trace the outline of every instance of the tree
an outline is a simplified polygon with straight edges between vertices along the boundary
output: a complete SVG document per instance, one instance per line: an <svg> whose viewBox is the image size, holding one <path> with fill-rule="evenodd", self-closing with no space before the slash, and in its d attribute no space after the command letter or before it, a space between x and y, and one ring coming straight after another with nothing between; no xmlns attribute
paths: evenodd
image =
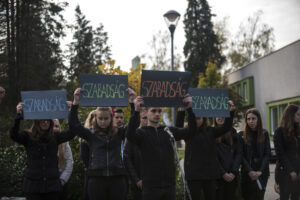
<svg viewBox="0 0 300 200"><path fill-rule="evenodd" d="M192 87L197 86L199 73L204 73L206 68L206 63L211 62L215 63L218 68L225 62L225 57L221 53L219 47L219 42L216 34L213 29L213 25L211 21L212 14L211 13L210 8L206 0L188 0L188 7L184 19L186 42L184 46L184 54L186 59L184 63L184 67L186 71L192 72L192 79L191 83Z"/></svg>
<svg viewBox="0 0 300 200"><path fill-rule="evenodd" d="M153 51L153 55L148 55L150 62L149 66L150 65L152 70L162 70L169 71L171 70L171 66L170 39L170 33L167 31L163 32L159 31L157 34L153 35L152 39L150 43L150 47ZM181 58L180 54L176 54L175 56L174 54L174 70L178 70L180 68L181 62Z"/></svg>
<svg viewBox="0 0 300 200"><path fill-rule="evenodd" d="M73 40L75 40L69 45L70 59L70 66L68 70L68 73L71 80L79 80L79 78L80 74L87 73L91 73L91 69L92 71L94 66L93 42L93 35L92 26L89 25L90 22L86 19L85 15L82 12L78 4L75 10L76 24L71 26L75 31L73 36ZM96 70L96 68L93 69Z"/></svg>
<svg viewBox="0 0 300 200"><path fill-rule="evenodd" d="M100 23L98 27L93 32L94 37L93 46L93 52L95 61L95 65L101 65L106 63L104 62L111 59L111 51L110 46L106 43L108 43L108 36L107 32L104 31L104 26Z"/></svg>
<svg viewBox="0 0 300 200"><path fill-rule="evenodd" d="M241 23L238 32L234 38L231 42L229 51L228 56L230 63L233 69L237 69L256 60L257 59L272 52L274 48L274 42L275 38L273 32L273 28L268 26L267 24L261 22L261 17L263 13L262 11L257 11L253 16L248 18L246 23Z"/></svg>

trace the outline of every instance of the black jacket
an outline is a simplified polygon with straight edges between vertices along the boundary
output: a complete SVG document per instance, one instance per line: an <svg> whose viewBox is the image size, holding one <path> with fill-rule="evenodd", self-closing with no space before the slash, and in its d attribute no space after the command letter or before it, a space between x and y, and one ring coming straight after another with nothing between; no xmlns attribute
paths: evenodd
<svg viewBox="0 0 300 200"><path fill-rule="evenodd" d="M279 127L275 130L274 141L275 148L279 161L279 166L283 168L283 172L284 171L288 173L293 172L300 172L300 136L299 134L295 134L290 138L285 138L284 135L284 129L283 127Z"/></svg>
<svg viewBox="0 0 300 200"><path fill-rule="evenodd" d="M240 175L239 174L239 170L242 158L242 138L237 133L235 129L231 128L230 132L232 136L233 141L233 145L228 144L224 139L224 136L220 136L222 137L221 143L217 143L218 157L220 164L221 174L223 175L226 173L232 173L236 176Z"/></svg>
<svg viewBox="0 0 300 200"><path fill-rule="evenodd" d="M59 179L58 160L58 145L67 141L71 139L75 136L71 131L62 132L60 133L54 132L54 137L51 139L40 140L38 141L32 139L27 131L23 131L19 133L20 121L22 117L19 115L17 115L14 125L10 131L10 137L16 142L25 146L26 151L27 155L26 168L24 174L23 191L27 193L41 193L56 192L61 190L61 184Z"/></svg>
<svg viewBox="0 0 300 200"><path fill-rule="evenodd" d="M268 176L270 175L269 168L270 148L270 144L268 132L265 129L264 132L265 138L264 142L260 143L256 143L256 147L257 157L254 157L254 148L252 144L252 142L245 141L245 139L241 140L243 141L243 151L242 164L242 168L241 172L245 174L247 174L251 171L260 171L262 172L262 176ZM243 132L242 130L239 134L239 135L243 136ZM250 134L255 134L251 132L250 132Z"/></svg>
<svg viewBox="0 0 300 200"><path fill-rule="evenodd" d="M215 139L228 131L232 126L233 116L233 112L231 112L231 117L225 119L224 126L220 127L206 127L204 130L202 129L195 131L195 133L180 139L184 139L186 144L184 165L185 175L187 180L203 180L216 179L221 177L221 172L217 154L217 148ZM183 126L184 117L185 111L181 111L177 113L176 126Z"/></svg>
<svg viewBox="0 0 300 200"><path fill-rule="evenodd" d="M141 180L142 180L141 175L141 153L140 148L136 145L127 140L125 145L124 154L124 162L127 169L132 182L132 183L136 183Z"/></svg>
<svg viewBox="0 0 300 200"><path fill-rule="evenodd" d="M124 165L121 155L121 144L125 137L125 128L118 128L118 133L110 138L101 137L97 134L93 133L93 131L86 128L81 124L78 118L78 105L73 105L71 109L69 121L70 130L80 137L86 140L89 146L89 157L88 176L106 176L125 175L126 171Z"/></svg>
<svg viewBox="0 0 300 200"><path fill-rule="evenodd" d="M126 135L128 140L138 145L141 151L142 159L142 178L144 186L166 186L175 184L175 167L174 152L170 141L170 137L168 133L164 131L165 126L161 126L157 128L147 126L137 129L139 125L139 112L135 112L134 116L131 117ZM194 114L191 108L188 111L188 116L189 128L180 128L170 127L170 131L174 134L175 140L179 140L187 135L194 133L196 128L196 123Z"/></svg>

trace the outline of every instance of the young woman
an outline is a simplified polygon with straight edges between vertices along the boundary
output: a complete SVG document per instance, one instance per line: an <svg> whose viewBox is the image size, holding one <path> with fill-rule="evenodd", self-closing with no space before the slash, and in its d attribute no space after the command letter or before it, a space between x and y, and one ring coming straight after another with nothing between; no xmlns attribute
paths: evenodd
<svg viewBox="0 0 300 200"><path fill-rule="evenodd" d="M60 200L64 200L67 199L67 192L68 182L70 177L72 173L73 167L73 159L72 152L70 147L69 142L67 142L60 144L58 147L58 163L60 176L60 180L63 187L63 189L60 195ZM61 129L60 124L58 119L54 119L53 122L54 123L53 130L56 132L61 132Z"/></svg>
<svg viewBox="0 0 300 200"><path fill-rule="evenodd" d="M10 132L10 135L12 139L20 144L24 145L27 153L27 164L24 176L23 190L27 200L58 200L62 186L62 182L60 179L58 159L58 145L71 139L75 136L71 131L59 132L55 131L53 120L34 120L31 130L19 132L20 123L23 113L23 104L19 103L16 108L17 114L14 124Z"/></svg>
<svg viewBox="0 0 300 200"><path fill-rule="evenodd" d="M245 124L244 131L240 132L240 135L242 135L243 140L243 155L242 162L241 179L241 183L242 195L245 200L263 200L268 179L270 174L269 169L270 145L269 136L267 131L263 129L262 123L261 116L259 112L256 108L251 108L253 109L248 109L245 115Z"/></svg>
<svg viewBox="0 0 300 200"><path fill-rule="evenodd" d="M236 196L238 186L239 168L241 163L242 155L242 144L241 137L238 135L236 130L232 126L231 129L223 135L216 139L217 144L218 158L220 165L221 172L222 178L218 180L217 185L217 200L233 200L237 199L237 194ZM214 127L222 127L225 121L225 118L218 117L214 119Z"/></svg>
<svg viewBox="0 0 300 200"><path fill-rule="evenodd" d="M274 140L275 149L279 159L278 166L278 179L280 191L280 200L287 200L291 197L291 200L299 200L300 194L300 129L299 125L300 121L300 108L296 105L291 104L286 107L284 111L281 119L280 126L276 129L275 133Z"/></svg>
<svg viewBox="0 0 300 200"><path fill-rule="evenodd" d="M80 122L78 118L78 107L81 89L79 88L74 91L74 96L73 107L72 105L69 121L70 129L80 137L85 140L86 140L89 146L89 164L87 173L88 175L88 195L90 200L106 199L123 200L126 194L126 170L121 155L121 144L125 137L125 128L118 128L113 126L112 110L108 107L99 107L91 114L93 117L92 124L92 128L90 129L85 128Z"/></svg>
<svg viewBox="0 0 300 200"><path fill-rule="evenodd" d="M216 144L215 139L230 130L232 126L233 112L231 112L231 117L225 119L224 125L220 127L212 127L207 125L207 118L200 117L196 118L197 130L195 134L191 135L185 135L189 137L181 138L185 140L186 145L184 163L185 176L187 180L192 199L195 200L201 199L201 195L202 191L206 200L212 200L216 199L216 180L221 177L221 172L219 162L217 156L217 148ZM177 115L176 124L177 127L182 127L184 122L184 111L179 111ZM231 110L233 110L233 102L231 101L229 102Z"/></svg>

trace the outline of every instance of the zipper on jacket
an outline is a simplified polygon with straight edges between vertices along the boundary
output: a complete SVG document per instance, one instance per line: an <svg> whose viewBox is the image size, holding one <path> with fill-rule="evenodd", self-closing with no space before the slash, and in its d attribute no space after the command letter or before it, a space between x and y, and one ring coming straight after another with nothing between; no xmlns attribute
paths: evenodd
<svg viewBox="0 0 300 200"><path fill-rule="evenodd" d="M107 176L109 176L109 140L107 140L107 150L106 148L107 152Z"/></svg>

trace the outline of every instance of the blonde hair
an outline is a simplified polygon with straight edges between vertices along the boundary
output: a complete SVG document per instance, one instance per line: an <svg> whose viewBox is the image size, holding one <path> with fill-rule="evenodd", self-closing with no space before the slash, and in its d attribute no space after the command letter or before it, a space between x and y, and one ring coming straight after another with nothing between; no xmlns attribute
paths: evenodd
<svg viewBox="0 0 300 200"><path fill-rule="evenodd" d="M112 109L109 107L97 107L96 109L90 112L85 122L84 126L89 129L93 129L95 133L99 134L101 136L106 137L110 137L114 136L117 132L117 128L113 126L113 118ZM109 123L108 130L108 134L104 133L98 125L96 119L98 111L99 112L108 112L111 118L110 125Z"/></svg>

